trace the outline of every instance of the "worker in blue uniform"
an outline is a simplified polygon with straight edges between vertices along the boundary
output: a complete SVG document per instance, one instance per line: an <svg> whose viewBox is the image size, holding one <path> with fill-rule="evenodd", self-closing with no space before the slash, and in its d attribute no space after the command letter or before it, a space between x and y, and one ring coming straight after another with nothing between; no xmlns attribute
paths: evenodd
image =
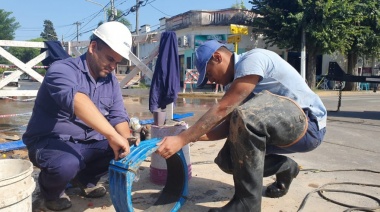
<svg viewBox="0 0 380 212"><path fill-rule="evenodd" d="M130 152L128 140L130 136L129 117L124 105L119 83L113 72L119 62L124 58L128 59L132 43L131 33L125 25L119 22L108 22L101 25L94 31L86 53L76 58L71 57L54 62L49 68L38 92L30 121L23 136L23 140L27 147L30 159L34 165L41 170L38 181L42 195L45 200L45 204L48 209L57 211L66 209L72 206L70 199L65 193L65 188L69 183L80 188L83 196L93 198L100 197L106 195L106 189L102 186L97 184L101 177L107 173L110 160L124 157Z"/></svg>

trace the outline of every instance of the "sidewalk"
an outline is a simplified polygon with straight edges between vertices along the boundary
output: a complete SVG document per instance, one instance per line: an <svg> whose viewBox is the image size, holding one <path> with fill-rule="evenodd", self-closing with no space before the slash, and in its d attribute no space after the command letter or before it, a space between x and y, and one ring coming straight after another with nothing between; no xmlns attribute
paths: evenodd
<svg viewBox="0 0 380 212"><path fill-rule="evenodd" d="M178 97L183 98L201 98L214 97L218 98L223 96L225 92L215 92L215 90L210 87L206 87L208 88L193 88L193 92L192 93L188 87L185 92L182 92L182 88L180 93L178 93ZM133 88L135 89L122 89L122 92L123 96L138 96L140 97L145 96L149 96L149 88L141 89L137 88ZM342 91L342 96L351 95L355 95L359 94L363 95L374 94L379 94L380 92L380 91L375 93L371 90L367 90L369 91ZM320 96L338 96L340 91L336 90L316 90L314 92L316 93Z"/></svg>
<svg viewBox="0 0 380 212"><path fill-rule="evenodd" d="M215 92L214 90L201 88L203 89L194 89L193 88L194 92L190 92L188 88L185 93L182 92L177 95L180 97L221 97L223 96L225 92ZM380 91L375 93L371 90L367 90L369 91L342 91L342 96L351 95L362 95L379 94L380 92ZM314 92L320 96L322 97L325 96L339 96L339 91L337 90L315 90Z"/></svg>

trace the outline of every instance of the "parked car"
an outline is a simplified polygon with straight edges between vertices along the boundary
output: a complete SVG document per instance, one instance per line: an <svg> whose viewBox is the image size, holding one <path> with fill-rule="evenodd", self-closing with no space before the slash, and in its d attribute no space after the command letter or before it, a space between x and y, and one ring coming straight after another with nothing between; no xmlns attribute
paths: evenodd
<svg viewBox="0 0 380 212"><path fill-rule="evenodd" d="M7 85L10 86L14 86L18 87L19 85L19 77L18 77L14 79ZM14 72L15 71L4 71L2 75L2 79L6 78L8 76Z"/></svg>

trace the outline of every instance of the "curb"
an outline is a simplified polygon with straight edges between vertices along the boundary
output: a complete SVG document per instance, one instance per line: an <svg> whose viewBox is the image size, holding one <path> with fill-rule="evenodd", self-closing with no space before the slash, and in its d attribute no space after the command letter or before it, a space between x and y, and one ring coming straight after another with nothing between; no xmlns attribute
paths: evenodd
<svg viewBox="0 0 380 212"><path fill-rule="evenodd" d="M213 91L204 91L207 90L211 90L209 89L200 89L197 91L191 92L187 92L183 93L183 92L178 93L178 97L181 98L221 98L226 93L224 92L220 92L216 93ZM149 89L122 89L122 95L125 97L134 97L149 96ZM380 94L380 92L374 92L371 90L367 90L369 91L342 91L342 96L351 95L373 95ZM318 91L314 91L318 96L322 97L335 96L339 96L339 91L337 90L316 90Z"/></svg>

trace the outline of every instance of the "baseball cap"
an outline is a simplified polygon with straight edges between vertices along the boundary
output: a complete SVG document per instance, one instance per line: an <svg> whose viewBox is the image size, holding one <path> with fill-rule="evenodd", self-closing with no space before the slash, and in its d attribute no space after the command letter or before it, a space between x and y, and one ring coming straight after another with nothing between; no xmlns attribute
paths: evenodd
<svg viewBox="0 0 380 212"><path fill-rule="evenodd" d="M205 77L206 73L206 66L208 62L211 58L214 52L221 47L225 45L215 40L211 40L204 42L201 46L200 45L196 51L196 67L199 73L199 75L197 83L197 87L205 85L207 83L208 79L209 78Z"/></svg>

